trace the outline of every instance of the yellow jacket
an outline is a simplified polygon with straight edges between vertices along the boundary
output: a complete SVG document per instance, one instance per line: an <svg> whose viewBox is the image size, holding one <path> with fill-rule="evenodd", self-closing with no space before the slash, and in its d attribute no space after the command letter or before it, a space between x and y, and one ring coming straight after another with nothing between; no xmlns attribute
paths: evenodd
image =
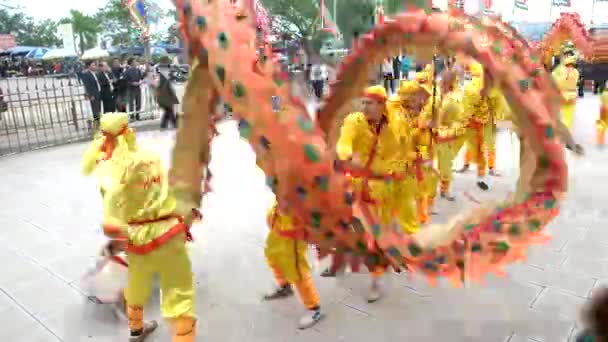
<svg viewBox="0 0 608 342"><path fill-rule="evenodd" d="M555 70L551 73L560 91L562 96L562 100L569 102L571 101L575 101L577 97L577 85L579 78L579 73L576 68L571 66L566 66L561 64L555 68Z"/></svg>
<svg viewBox="0 0 608 342"><path fill-rule="evenodd" d="M436 131L439 138L448 138L463 135L465 130L463 121L464 109L461 91L455 90L444 95L438 110L438 119Z"/></svg>
<svg viewBox="0 0 608 342"><path fill-rule="evenodd" d="M403 162L404 161L413 159L407 154L407 147L410 142L408 135L408 128L405 119L396 113L390 112L386 112L387 124L380 130L376 147L376 154L370 166L371 171L377 173L399 172ZM375 138L375 133L363 113L357 112L348 115L343 123L337 145L337 154L339 159L344 160L351 158L354 153L358 154L363 165L367 165Z"/></svg>
<svg viewBox="0 0 608 342"><path fill-rule="evenodd" d="M608 109L608 90L604 90L600 96L600 102L601 106Z"/></svg>
<svg viewBox="0 0 608 342"><path fill-rule="evenodd" d="M467 122L473 120L480 122L484 124L491 121L495 121L497 116L500 117L505 109L506 102L503 96L497 88L492 88L489 92L487 96L481 96L481 92L483 88L483 80L474 77L473 80L465 87L463 99L464 115L463 119Z"/></svg>

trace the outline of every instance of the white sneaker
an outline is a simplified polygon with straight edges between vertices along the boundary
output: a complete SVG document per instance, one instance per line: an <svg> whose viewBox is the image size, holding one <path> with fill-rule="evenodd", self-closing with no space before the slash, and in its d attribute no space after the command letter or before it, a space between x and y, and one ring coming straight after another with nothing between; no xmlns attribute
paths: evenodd
<svg viewBox="0 0 608 342"><path fill-rule="evenodd" d="M301 329L307 329L313 326L318 323L318 322L324 318L324 316L319 309L316 310L309 310L305 315L301 317L298 324L298 328Z"/></svg>
<svg viewBox="0 0 608 342"><path fill-rule="evenodd" d="M382 290L381 290L377 280L373 280L372 284L368 293L367 298L368 303L372 303L376 302L381 299L383 295Z"/></svg>

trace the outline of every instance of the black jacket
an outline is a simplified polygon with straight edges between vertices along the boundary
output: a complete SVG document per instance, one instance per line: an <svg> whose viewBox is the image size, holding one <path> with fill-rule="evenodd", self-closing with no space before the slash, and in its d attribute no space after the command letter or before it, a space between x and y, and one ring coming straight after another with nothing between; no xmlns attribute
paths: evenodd
<svg viewBox="0 0 608 342"><path fill-rule="evenodd" d="M128 67L124 73L127 84L130 87L134 86L139 87L138 85L134 85L134 83L141 82L144 78L144 74L139 68L129 67Z"/></svg>
<svg viewBox="0 0 608 342"><path fill-rule="evenodd" d="M160 106L169 107L179 103L179 101L177 97L171 81L170 81L165 73L159 72L160 78L158 87L156 91L157 101Z"/></svg>
<svg viewBox="0 0 608 342"><path fill-rule="evenodd" d="M101 89L101 93L104 94L108 94L112 93L113 81L113 75L110 73L106 73L101 71L97 73L97 78L98 78Z"/></svg>
<svg viewBox="0 0 608 342"><path fill-rule="evenodd" d="M99 99L100 97L101 84L98 84L98 83L93 75L93 73L87 70L88 71L84 71L81 75L81 79L84 86L86 95L90 97L95 99Z"/></svg>

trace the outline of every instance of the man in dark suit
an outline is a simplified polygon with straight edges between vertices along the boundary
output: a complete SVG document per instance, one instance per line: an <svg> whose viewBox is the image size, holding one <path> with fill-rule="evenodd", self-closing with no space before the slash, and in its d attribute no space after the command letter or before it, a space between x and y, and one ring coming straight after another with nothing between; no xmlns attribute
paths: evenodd
<svg viewBox="0 0 608 342"><path fill-rule="evenodd" d="M167 129L170 121L174 128L177 128L177 118L174 109L175 105L179 103L179 101L177 97L172 83L169 76L170 64L168 57L163 57L158 67L159 78L159 82L156 93L157 102L164 112L161 118L161 129Z"/></svg>
<svg viewBox="0 0 608 342"><path fill-rule="evenodd" d="M103 112L106 113L110 112L114 112L116 108L114 93L113 75L109 66L106 62L101 62L101 69L97 75L101 89L100 94L101 100L103 104Z"/></svg>
<svg viewBox="0 0 608 342"><path fill-rule="evenodd" d="M112 71L114 83L114 95L116 107L117 111L122 112L126 112L127 110L126 106L127 96L127 91L128 85L124 73L125 70L118 59L116 57L112 63Z"/></svg>
<svg viewBox="0 0 608 342"><path fill-rule="evenodd" d="M140 69L137 60L131 57L128 61L128 67L125 73L125 78L127 82L128 86L127 91L127 97L128 109L132 119L140 120L141 100L142 100L141 87L143 83L144 77L144 73Z"/></svg>
<svg viewBox="0 0 608 342"><path fill-rule="evenodd" d="M86 70L81 73L81 79L85 89L85 96L90 102L94 120L96 125L98 125L100 117L101 107L101 87L97 75L97 66L96 62L92 61L85 62Z"/></svg>

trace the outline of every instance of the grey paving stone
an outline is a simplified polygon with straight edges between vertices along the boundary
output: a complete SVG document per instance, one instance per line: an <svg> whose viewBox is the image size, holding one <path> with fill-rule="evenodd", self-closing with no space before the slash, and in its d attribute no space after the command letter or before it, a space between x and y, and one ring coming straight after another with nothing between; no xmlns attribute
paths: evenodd
<svg viewBox="0 0 608 342"><path fill-rule="evenodd" d="M573 256L567 258L562 267L566 271L568 271L601 279L602 278L608 278L608 261L599 261L592 258L592 256L584 257L579 257Z"/></svg>
<svg viewBox="0 0 608 342"><path fill-rule="evenodd" d="M567 319L576 320L579 315L579 308L587 302L586 298L577 296L554 289L550 288L546 288L539 296L532 307L535 310L543 312L549 312L556 313Z"/></svg>
<svg viewBox="0 0 608 342"><path fill-rule="evenodd" d="M602 248L608 237L603 228L608 222L608 209L602 207L608 198L605 170L608 154L587 146L587 156L582 159L567 157L571 165L570 189L561 214L546 230L554 237L548 244L531 248L527 263L508 267L506 278L488 277L483 285L470 284L464 289L455 289L444 282L432 288L420 276L387 275L387 296L380 302L368 305L363 298L369 284L369 275L348 275L341 279L327 279L317 276L329 261L316 262L311 252L311 260L326 319L309 331L297 331L296 324L304 309L297 297L275 302L261 302L261 296L275 284L265 261L263 250L267 231L265 213L274 198L264 185L264 177L254 166L255 160L250 147L239 139L233 122L220 126L222 134L213 144L214 192L204 199L205 222L194 227L195 242L189 245L196 285L199 340L217 342L384 341L395 340L430 341L533 342L562 342L572 335L579 308L593 286L601 286L608 277L608 261ZM0 173L4 177L0 195L0 219L0 226L9 228L0 230L0 258L4 270L0 274L0 327L10 326L9 330L0 329L0 341L113 342L123 340L127 334L126 323L114 320L110 307L85 302L78 282L105 240L100 230L101 208L95 178L79 175L79 160L87 145L75 144L0 159ZM480 200L505 197L515 183L517 162L508 134L501 132L498 137L499 167L505 176L494 180L493 191L484 193L475 189L475 172L456 176L454 191L458 197L457 203L438 202L438 221L446 221L448 216L475 205L464 197L465 190ZM580 102L575 136L582 140L594 136L592 115L583 115L597 110L597 97L587 97ZM141 144L160 152L165 162L169 161L173 132L149 132L137 136ZM146 308L146 319L160 319L159 293L155 292ZM171 327L161 319L161 328L150 341L168 341Z"/></svg>
<svg viewBox="0 0 608 342"><path fill-rule="evenodd" d="M567 272L549 267L542 269L528 265L517 265L509 269L509 278L521 282L527 282L571 293L581 297L585 297L596 282L596 280L591 277L580 276Z"/></svg>

